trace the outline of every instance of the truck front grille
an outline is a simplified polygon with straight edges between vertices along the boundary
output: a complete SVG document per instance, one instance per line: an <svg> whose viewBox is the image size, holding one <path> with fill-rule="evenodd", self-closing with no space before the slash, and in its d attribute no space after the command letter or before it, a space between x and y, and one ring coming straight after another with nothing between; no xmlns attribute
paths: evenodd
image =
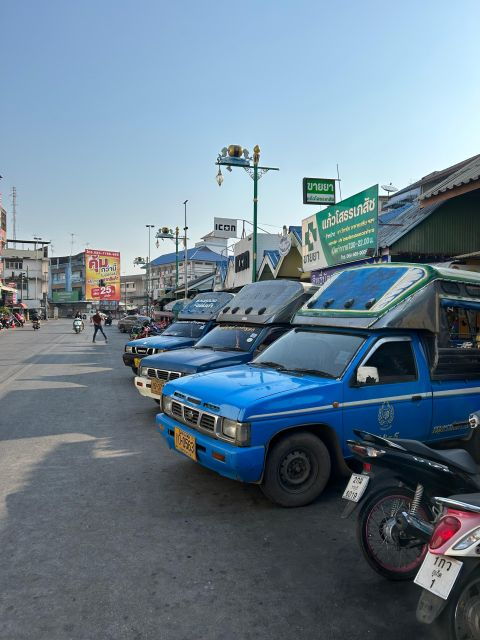
<svg viewBox="0 0 480 640"><path fill-rule="evenodd" d="M171 407L170 415L186 425L202 431L207 431L212 434L216 431L217 423L221 418L212 414L195 409L177 401L173 401Z"/></svg>

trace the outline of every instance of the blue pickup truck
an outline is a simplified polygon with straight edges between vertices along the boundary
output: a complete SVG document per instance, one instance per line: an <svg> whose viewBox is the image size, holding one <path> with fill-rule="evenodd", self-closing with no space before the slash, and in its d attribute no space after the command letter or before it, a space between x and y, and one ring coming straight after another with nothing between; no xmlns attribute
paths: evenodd
<svg viewBox="0 0 480 640"><path fill-rule="evenodd" d="M227 477L259 485L266 496L279 505L293 507L308 504L322 493L333 470L349 474L345 459L350 454L345 444L356 427L392 437L413 438L432 443L466 437L465 416L480 406L480 274L416 264L383 264L347 269L332 277L294 317L295 328L282 336L249 364L189 376L164 385L161 413L157 415L158 429L170 448ZM478 441L468 444L478 449Z"/></svg>
<svg viewBox="0 0 480 640"><path fill-rule="evenodd" d="M141 360L139 372L134 381L135 386L141 395L159 401L163 386L167 381L195 373L247 363L291 328L291 321L295 313L312 295L318 287L296 281L277 280L275 281L261 281L244 286L236 296L233 304L225 307L217 318L217 326L197 342L193 347L146 357ZM257 306L260 299L263 307Z"/></svg>
<svg viewBox="0 0 480 640"><path fill-rule="evenodd" d="M215 320L218 314L233 298L234 294L223 292L215 292L211 293L201 293L194 297L191 302L184 306L178 316L178 320L174 322L159 335L129 341L125 346L123 357L124 364L136 373L142 357L166 351L188 347L194 344L215 326Z"/></svg>

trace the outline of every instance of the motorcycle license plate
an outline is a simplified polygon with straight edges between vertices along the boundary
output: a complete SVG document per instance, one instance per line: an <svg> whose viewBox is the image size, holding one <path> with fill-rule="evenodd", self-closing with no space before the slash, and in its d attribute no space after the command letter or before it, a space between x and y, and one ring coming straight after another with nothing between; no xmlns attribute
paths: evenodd
<svg viewBox="0 0 480 640"><path fill-rule="evenodd" d="M433 554L428 552L415 578L414 582L418 585L438 596L443 599L447 600L462 567L463 562L447 556Z"/></svg>
<svg viewBox="0 0 480 640"><path fill-rule="evenodd" d="M155 379L151 379L151 393L157 395L161 395L163 387L166 381L165 380Z"/></svg>
<svg viewBox="0 0 480 640"><path fill-rule="evenodd" d="M174 435L175 447L177 450L183 453L195 461L197 460L196 451L196 442L195 438L181 429L177 427L175 427Z"/></svg>
<svg viewBox="0 0 480 640"><path fill-rule="evenodd" d="M362 474L352 474L352 475L342 497L347 500L354 502L358 502L363 495L368 485L370 478L369 476Z"/></svg>
<svg viewBox="0 0 480 640"><path fill-rule="evenodd" d="M140 365L141 359L142 358L134 358L134 367L138 369Z"/></svg>

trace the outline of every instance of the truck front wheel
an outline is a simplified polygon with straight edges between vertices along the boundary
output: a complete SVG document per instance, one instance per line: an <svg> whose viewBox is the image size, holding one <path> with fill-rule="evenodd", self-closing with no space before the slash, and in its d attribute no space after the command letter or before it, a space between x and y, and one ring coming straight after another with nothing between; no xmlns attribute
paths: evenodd
<svg viewBox="0 0 480 640"><path fill-rule="evenodd" d="M306 505L310 503L321 494L330 476L331 466L330 454L327 448L319 438L309 432L298 432L285 437L274 445L268 453L266 461L264 477L261 488L265 496L278 505L286 507L297 507Z"/></svg>

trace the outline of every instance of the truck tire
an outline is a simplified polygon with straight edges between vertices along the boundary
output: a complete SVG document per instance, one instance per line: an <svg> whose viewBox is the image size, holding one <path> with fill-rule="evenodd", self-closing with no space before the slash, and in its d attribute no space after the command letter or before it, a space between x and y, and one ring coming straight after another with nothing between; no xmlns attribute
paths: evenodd
<svg viewBox="0 0 480 640"><path fill-rule="evenodd" d="M317 498L322 492L330 476L331 462L329 451L323 442L316 436L308 432L297 432L285 437L274 445L269 451L266 459L264 476L261 489L265 496L276 504L285 507L298 507L307 505Z"/></svg>

